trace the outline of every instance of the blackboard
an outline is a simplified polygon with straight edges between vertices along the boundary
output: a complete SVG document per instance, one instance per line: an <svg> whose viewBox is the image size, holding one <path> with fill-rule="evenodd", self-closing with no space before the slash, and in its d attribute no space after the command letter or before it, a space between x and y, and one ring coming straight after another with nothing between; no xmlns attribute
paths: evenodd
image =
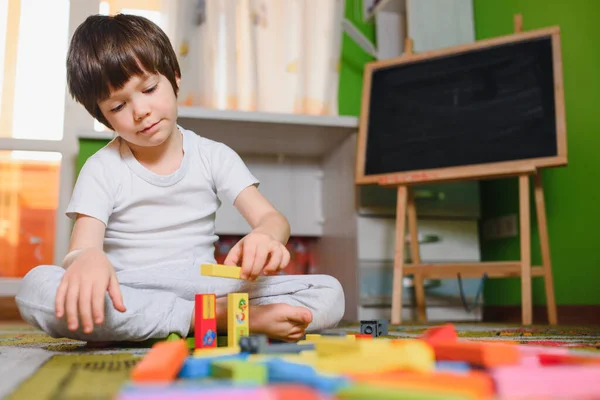
<svg viewBox="0 0 600 400"><path fill-rule="evenodd" d="M375 63L368 71L366 90L367 101L363 101L363 111L360 134L362 140L359 175L364 177L445 169L451 172L453 167L496 165L504 163L512 169L514 162L528 161L535 165L537 160L542 165L563 164L566 157L561 123L557 124L557 115L564 115L562 95L562 78L558 79L560 90L557 94L557 75L563 71L556 71L557 59L556 49L557 31L551 31L544 34L512 35L495 44L477 44L471 48L462 46L458 51L418 58L414 61L400 60L396 63Z"/></svg>

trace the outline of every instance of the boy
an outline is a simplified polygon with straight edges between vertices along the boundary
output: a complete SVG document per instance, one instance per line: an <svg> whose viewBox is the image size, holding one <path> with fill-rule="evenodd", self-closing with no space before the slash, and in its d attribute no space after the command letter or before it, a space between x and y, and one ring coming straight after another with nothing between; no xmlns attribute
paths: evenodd
<svg viewBox="0 0 600 400"><path fill-rule="evenodd" d="M321 275L293 276L272 276L288 264L290 256L285 246L289 236L289 223L257 190L258 183L235 152L225 145L202 137L177 125L177 94L181 76L175 53L166 35L155 24L144 18L130 15L89 16L76 30L70 44L67 61L69 92L91 115L116 132L117 137L87 161L78 178L66 215L75 220L68 254L61 266L38 266L24 277L16 300L23 318L53 336L90 341L142 340L165 337L172 331L186 337L194 329L194 297L196 293L215 293L217 297L217 322L220 330L226 329L226 294L234 292L248 293L250 301L250 330L279 340L292 341L301 338L306 330L319 330L336 325L344 313L344 295L339 282L332 277ZM220 204L219 198L232 202L252 227L252 231L231 249L224 264L242 266L242 280L200 276L200 263L214 263L215 214Z"/></svg>

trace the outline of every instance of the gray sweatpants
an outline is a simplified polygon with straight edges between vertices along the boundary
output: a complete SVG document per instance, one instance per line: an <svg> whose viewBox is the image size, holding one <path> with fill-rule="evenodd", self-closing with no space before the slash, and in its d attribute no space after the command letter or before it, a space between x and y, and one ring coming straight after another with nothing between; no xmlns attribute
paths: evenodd
<svg viewBox="0 0 600 400"><path fill-rule="evenodd" d="M200 274L198 265L185 265L167 265L118 271L117 275L120 285L126 312L122 313L114 309L107 293L105 299L105 316L103 324L95 326L91 334L82 333L81 322L77 331L67 330L66 317L59 319L55 317L55 296L65 270L59 266L45 265L34 268L23 279L16 300L22 317L28 322L54 337L64 337L87 341L139 341L151 338L164 338L172 331L186 337L189 331L196 293L214 293L219 298L231 293L248 293L251 305L282 303L309 308L314 317L307 331L312 332L336 326L344 314L344 295L341 285L335 278L325 275L285 275L262 277L253 282L223 278L206 277Z"/></svg>

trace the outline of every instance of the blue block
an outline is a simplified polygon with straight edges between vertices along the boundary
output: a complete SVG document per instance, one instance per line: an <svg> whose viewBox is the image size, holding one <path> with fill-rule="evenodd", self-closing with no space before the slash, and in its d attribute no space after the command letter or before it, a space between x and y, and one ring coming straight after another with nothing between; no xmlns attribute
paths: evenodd
<svg viewBox="0 0 600 400"><path fill-rule="evenodd" d="M238 359L242 360L247 359L247 354L241 353L240 354L222 355L212 357L198 358L191 356L186 359L178 375L179 378L188 379L193 379L209 377L210 375L210 366L213 361L217 360Z"/></svg>
<svg viewBox="0 0 600 400"><path fill-rule="evenodd" d="M351 383L345 377L340 377L321 376L310 366L288 362L278 358L274 358L265 362L268 369L268 375L269 383L297 383L306 385L326 394L332 394Z"/></svg>
<svg viewBox="0 0 600 400"><path fill-rule="evenodd" d="M468 363L461 361L437 361L436 364L435 370L439 372L449 372L464 373L468 373L472 369Z"/></svg>

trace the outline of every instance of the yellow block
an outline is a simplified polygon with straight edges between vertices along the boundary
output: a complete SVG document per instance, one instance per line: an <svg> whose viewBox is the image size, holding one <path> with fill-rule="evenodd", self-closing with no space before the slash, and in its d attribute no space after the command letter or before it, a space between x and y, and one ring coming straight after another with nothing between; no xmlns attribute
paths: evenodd
<svg viewBox="0 0 600 400"><path fill-rule="evenodd" d="M217 356L226 355L239 354L240 350L239 346L231 346L233 347L228 347L206 348L196 349L192 355L196 358L213 357Z"/></svg>
<svg viewBox="0 0 600 400"><path fill-rule="evenodd" d="M201 275L207 276L228 278L241 279L241 267L233 266L229 266L217 264L201 264Z"/></svg>
<svg viewBox="0 0 600 400"><path fill-rule="evenodd" d="M228 346L231 347L238 346L240 337L249 335L249 301L247 293L230 293L228 296L228 312L227 319L228 341Z"/></svg>
<svg viewBox="0 0 600 400"><path fill-rule="evenodd" d="M328 355L320 356L315 365L317 370L330 373L354 373L383 372L402 369L419 372L426 372L433 371L435 367L435 357L432 347L420 340L407 340L402 344L393 344L388 341L366 340L354 342L360 346L352 348L348 345L346 353L329 351L323 351ZM321 354L318 347L317 351ZM317 347L321 344L319 341Z"/></svg>

